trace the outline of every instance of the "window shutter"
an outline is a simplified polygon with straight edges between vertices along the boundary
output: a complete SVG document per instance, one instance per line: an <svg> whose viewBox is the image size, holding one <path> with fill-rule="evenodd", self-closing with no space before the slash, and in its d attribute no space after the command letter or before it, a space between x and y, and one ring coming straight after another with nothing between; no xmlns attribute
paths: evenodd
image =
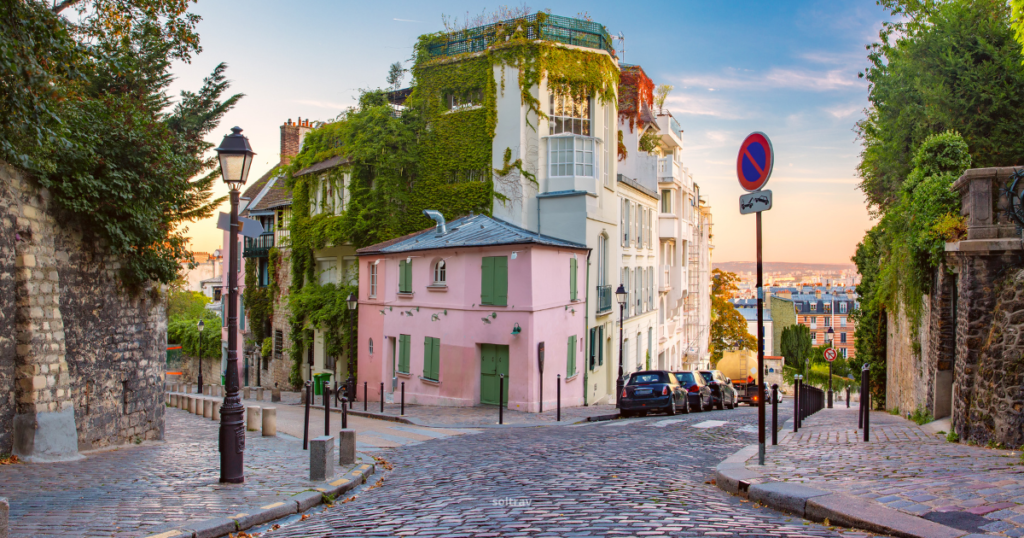
<svg viewBox="0 0 1024 538"><path fill-rule="evenodd" d="M406 267L407 263L406 260L399 260L399 293L406 293L407 286L406 275Z"/></svg>
<svg viewBox="0 0 1024 538"><path fill-rule="evenodd" d="M431 367L433 346L431 337L425 337L424 340L423 367L423 377L429 379L433 379L431 375Z"/></svg>
<svg viewBox="0 0 1024 538"><path fill-rule="evenodd" d="M221 315L222 321L222 327L227 327L226 316L226 305L227 297L222 293L221 299L222 307Z"/></svg>
<svg viewBox="0 0 1024 538"><path fill-rule="evenodd" d="M495 300L494 304L498 306L507 306L508 284L508 257L495 257L494 266L494 296Z"/></svg>
<svg viewBox="0 0 1024 538"><path fill-rule="evenodd" d="M568 336L567 349L567 378L572 376L575 372L576 342L576 335Z"/></svg>
<svg viewBox="0 0 1024 538"><path fill-rule="evenodd" d="M486 305L490 305L494 304L494 262L495 258L491 257L482 257L481 284L481 304Z"/></svg>
<svg viewBox="0 0 1024 538"><path fill-rule="evenodd" d="M440 353L439 355L440 342L440 338L432 338L431 368L430 379L437 380L439 381L439 375Z"/></svg>
<svg viewBox="0 0 1024 538"><path fill-rule="evenodd" d="M624 198L620 206L620 246L626 246L628 234L627 221L627 202Z"/></svg>
<svg viewBox="0 0 1024 538"><path fill-rule="evenodd" d="M577 259L573 258L570 261L570 298L573 302L577 300Z"/></svg>
<svg viewBox="0 0 1024 538"><path fill-rule="evenodd" d="M246 327L245 324L246 320L244 304L244 296L240 294L239 297L239 327L241 331L245 331Z"/></svg>
<svg viewBox="0 0 1024 538"><path fill-rule="evenodd" d="M400 335L399 366L399 371L403 373L408 373L410 368L409 366L409 362L411 339L410 335Z"/></svg>

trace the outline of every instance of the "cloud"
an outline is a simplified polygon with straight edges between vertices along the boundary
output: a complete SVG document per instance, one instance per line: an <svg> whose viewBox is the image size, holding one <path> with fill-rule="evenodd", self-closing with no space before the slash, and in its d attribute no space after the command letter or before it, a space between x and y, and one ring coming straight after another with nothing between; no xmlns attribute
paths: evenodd
<svg viewBox="0 0 1024 538"><path fill-rule="evenodd" d="M841 119L849 117L858 113L863 109L863 104L850 104L846 105L837 105L823 109L830 115L837 119Z"/></svg>
<svg viewBox="0 0 1024 538"><path fill-rule="evenodd" d="M798 68L783 68L775 67L761 73L749 73L730 68L721 74L709 74L678 77L681 86L693 86L720 89L724 88L741 89L756 89L775 88L814 91L833 91L866 86L866 82L858 78L855 69L847 67L822 71Z"/></svg>
<svg viewBox="0 0 1024 538"><path fill-rule="evenodd" d="M403 22L421 23L424 21L411 20L409 19L393 18L394 21Z"/></svg>
<svg viewBox="0 0 1024 538"><path fill-rule="evenodd" d="M710 116L725 119L739 119L744 116L740 114L737 106L717 97L710 97L705 94L698 95L685 93L678 93L669 95L666 101L666 108L670 109L674 115L691 114L689 115Z"/></svg>

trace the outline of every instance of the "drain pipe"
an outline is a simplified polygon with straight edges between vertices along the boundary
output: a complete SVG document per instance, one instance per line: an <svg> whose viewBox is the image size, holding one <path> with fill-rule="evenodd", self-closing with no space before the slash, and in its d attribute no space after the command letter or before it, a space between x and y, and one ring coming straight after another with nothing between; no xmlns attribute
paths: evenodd
<svg viewBox="0 0 1024 538"><path fill-rule="evenodd" d="M422 213L429 218L433 220L437 223L436 230L439 234L443 235L447 234L446 222L441 212L434 210L423 210Z"/></svg>

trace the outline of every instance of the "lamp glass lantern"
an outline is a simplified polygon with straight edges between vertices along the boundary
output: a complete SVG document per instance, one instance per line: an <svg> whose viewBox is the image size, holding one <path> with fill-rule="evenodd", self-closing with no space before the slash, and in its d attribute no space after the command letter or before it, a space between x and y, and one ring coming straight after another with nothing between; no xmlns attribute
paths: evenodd
<svg viewBox="0 0 1024 538"><path fill-rule="evenodd" d="M247 137L241 134L242 128L234 127L231 134L225 136L220 147L216 148L223 179L232 190L239 190L246 182L255 152L251 148Z"/></svg>
<svg viewBox="0 0 1024 538"><path fill-rule="evenodd" d="M624 287L621 283L617 289L616 289L615 293L617 301L620 305L626 304L628 294Z"/></svg>
<svg viewBox="0 0 1024 538"><path fill-rule="evenodd" d="M348 296L346 301L349 310L356 310L358 303L358 297L353 293Z"/></svg>
<svg viewBox="0 0 1024 538"><path fill-rule="evenodd" d="M834 331L833 327L830 326L826 332L826 341L830 343L834 341L834 335L835 331Z"/></svg>

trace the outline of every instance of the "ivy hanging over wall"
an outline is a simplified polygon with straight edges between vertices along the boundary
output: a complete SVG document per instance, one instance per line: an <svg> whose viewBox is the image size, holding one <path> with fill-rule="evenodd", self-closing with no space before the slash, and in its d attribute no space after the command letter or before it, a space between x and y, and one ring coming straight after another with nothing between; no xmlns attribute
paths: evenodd
<svg viewBox="0 0 1024 538"><path fill-rule="evenodd" d="M654 104L654 82L644 72L640 66L623 66L620 76L619 87L618 114L620 121L629 123L631 133L638 122L643 103L650 107Z"/></svg>

